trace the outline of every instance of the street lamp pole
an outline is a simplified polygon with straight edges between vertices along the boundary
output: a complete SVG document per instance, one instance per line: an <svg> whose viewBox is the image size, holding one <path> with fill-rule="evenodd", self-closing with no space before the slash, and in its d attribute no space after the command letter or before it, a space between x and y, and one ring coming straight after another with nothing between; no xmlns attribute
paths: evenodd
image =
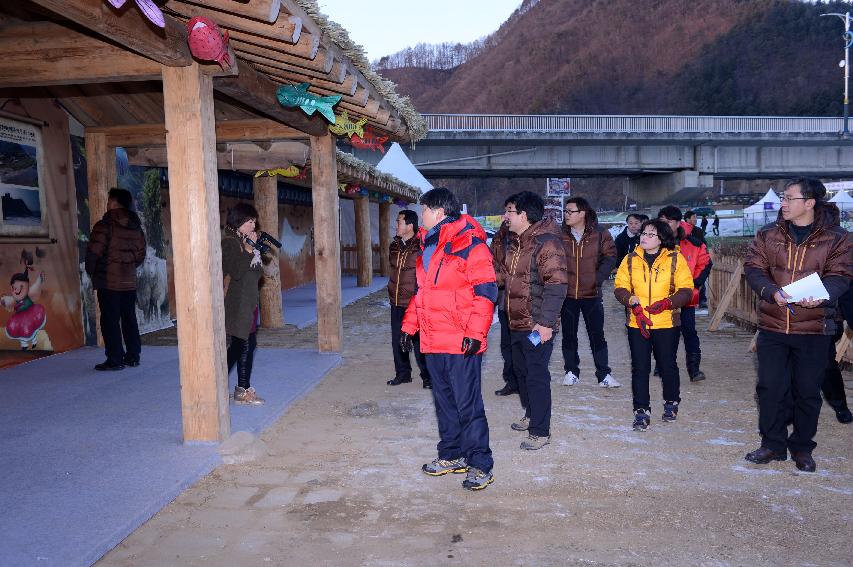
<svg viewBox="0 0 853 567"><path fill-rule="evenodd" d="M852 44L853 46L853 34L850 29L851 19L850 12L842 13L833 13L823 14L820 16L835 16L840 18L844 21L845 31L843 38L845 43L845 59L840 63L844 69L844 101L843 106L844 112L843 135L849 134L848 124L849 114L849 51Z"/></svg>

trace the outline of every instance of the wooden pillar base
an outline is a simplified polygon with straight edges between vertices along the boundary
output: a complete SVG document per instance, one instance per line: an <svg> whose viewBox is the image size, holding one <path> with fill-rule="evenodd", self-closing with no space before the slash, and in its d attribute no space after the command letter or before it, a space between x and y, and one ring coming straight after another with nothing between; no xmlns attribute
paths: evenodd
<svg viewBox="0 0 853 567"><path fill-rule="evenodd" d="M357 259L357 287L367 287L371 285L373 272L372 245L369 211L369 199L365 196L359 196L354 199L356 239Z"/></svg>

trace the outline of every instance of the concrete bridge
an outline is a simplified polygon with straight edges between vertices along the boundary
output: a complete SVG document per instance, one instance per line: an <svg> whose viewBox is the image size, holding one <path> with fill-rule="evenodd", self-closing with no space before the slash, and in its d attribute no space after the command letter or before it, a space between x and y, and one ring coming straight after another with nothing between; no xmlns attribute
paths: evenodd
<svg viewBox="0 0 853 567"><path fill-rule="evenodd" d="M841 136L842 118L828 117L670 116L511 115L463 115L427 114L430 133L413 148L404 148L411 160L425 176L433 178L498 176L505 177L629 176L630 191L646 200L662 199L686 187L711 187L714 179L781 178L802 175L812 175L824 178L853 176L853 138Z"/></svg>

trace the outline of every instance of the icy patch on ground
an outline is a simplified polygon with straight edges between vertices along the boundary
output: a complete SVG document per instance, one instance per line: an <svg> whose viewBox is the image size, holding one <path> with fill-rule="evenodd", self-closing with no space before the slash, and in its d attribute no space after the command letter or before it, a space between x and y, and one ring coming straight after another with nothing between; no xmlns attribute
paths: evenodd
<svg viewBox="0 0 853 567"><path fill-rule="evenodd" d="M771 469L763 469L751 468L741 465L734 465L731 467L733 471L757 475L778 475L782 474L782 471Z"/></svg>
<svg viewBox="0 0 853 567"><path fill-rule="evenodd" d="M745 443L733 441L723 438L717 438L706 441L707 444L715 445L728 446L741 446L745 445Z"/></svg>

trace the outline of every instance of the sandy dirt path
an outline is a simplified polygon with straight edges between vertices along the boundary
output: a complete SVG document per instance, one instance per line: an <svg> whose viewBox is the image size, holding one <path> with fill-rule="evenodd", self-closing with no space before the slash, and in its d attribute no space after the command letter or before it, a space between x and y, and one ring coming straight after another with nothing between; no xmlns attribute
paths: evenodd
<svg viewBox="0 0 853 567"><path fill-rule="evenodd" d="M420 466L434 457L437 435L431 394L416 382L392 388L384 383L392 376L388 301L381 291L345 309L345 362L261 436L268 454L249 464L222 466L181 495L98 563L125 566L180 565L352 565L381 566L453 564L480 565L853 565L853 426L840 424L825 404L817 438L817 474L798 473L791 461L760 467L745 462L742 455L757 447L754 356L746 352L752 334L729 325L717 333L702 333L704 382L691 385L682 369L682 403L677 424L660 423L660 381L652 380L653 424L648 433L631 432L630 369L621 308L605 291L607 330L613 373L626 387L603 391L595 382L586 336L581 332L582 381L576 387L561 387L562 363L558 344L552 357L553 395L552 444L537 452L525 452L517 448L524 435L511 431L508 424L522 415L517 396L498 398L492 392L502 386L498 326L493 326L484 366L484 394L495 462L495 484L476 494L460 488L464 474L435 478L421 474ZM851 374L847 373L848 396L853 397ZM699 327L707 327L707 317L699 317Z"/></svg>

